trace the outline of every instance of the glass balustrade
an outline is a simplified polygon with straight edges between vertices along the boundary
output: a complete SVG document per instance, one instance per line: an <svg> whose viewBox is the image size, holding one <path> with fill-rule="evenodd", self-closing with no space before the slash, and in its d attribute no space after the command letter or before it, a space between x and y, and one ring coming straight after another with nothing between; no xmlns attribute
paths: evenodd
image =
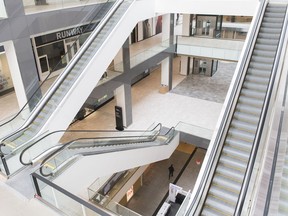
<svg viewBox="0 0 288 216"><path fill-rule="evenodd" d="M62 57L60 61L55 65L55 67L50 70L50 72L42 83L25 105L21 109L16 115L5 120L2 120L0 124L0 138L4 137L18 129L27 119L29 117L32 110L39 106L39 102L52 85L57 78L54 73L54 72L58 70L60 64L61 66L63 61L67 59L73 46L72 45ZM103 11L108 11L113 4L114 0L109 1L105 1L107 3L102 5L103 10L99 13L99 8L92 10L82 19L81 24L86 22L87 19L90 23L83 29L83 34L78 36L77 40L74 41L75 44L79 41L84 41L87 39L87 35L84 34L87 31L95 28L98 24L105 14Z"/></svg>
<svg viewBox="0 0 288 216"><path fill-rule="evenodd" d="M107 1L105 0L23 0L24 9L26 14L30 14L42 12L47 11L65 9L63 8L68 8L82 6L92 4L97 4L104 3Z"/></svg>

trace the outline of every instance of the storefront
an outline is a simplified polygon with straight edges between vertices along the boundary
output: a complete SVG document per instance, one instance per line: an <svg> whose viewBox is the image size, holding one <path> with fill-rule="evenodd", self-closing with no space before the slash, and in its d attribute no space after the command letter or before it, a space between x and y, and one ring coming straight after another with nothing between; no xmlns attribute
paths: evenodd
<svg viewBox="0 0 288 216"><path fill-rule="evenodd" d="M10 71L8 64L7 59L4 48L5 47L0 45L0 96L4 95L14 90L13 84Z"/></svg>
<svg viewBox="0 0 288 216"><path fill-rule="evenodd" d="M97 25L84 25L55 32L53 32L45 35L37 36L31 39L31 41L34 51L34 53L40 80L44 80L50 72L54 72L52 76L58 75L72 58L83 44L95 27Z"/></svg>

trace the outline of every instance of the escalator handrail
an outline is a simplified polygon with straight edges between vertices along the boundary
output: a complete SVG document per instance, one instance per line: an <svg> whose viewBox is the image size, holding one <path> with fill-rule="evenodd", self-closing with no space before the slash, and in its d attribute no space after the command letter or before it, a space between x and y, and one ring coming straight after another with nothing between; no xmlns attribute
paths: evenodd
<svg viewBox="0 0 288 216"><path fill-rule="evenodd" d="M8 117L10 119L0 124L0 128L5 125L9 123L15 119L25 108L38 92L44 84L50 77L51 74L53 74L54 70L53 70L49 72L49 73L42 82L37 88L35 91L27 101L17 113L12 116ZM61 62L64 57L65 59L67 54L71 48L69 48L69 49L57 64L55 67ZM76 42L82 34L80 35L79 35L73 44L76 43ZM105 4L109 2L109 0L107 0L103 5L102 7L104 7ZM95 20L92 19L91 23L89 25ZM97 15L97 14L93 17L95 18ZM83 11L85 8L86 7L83 7ZM72 45L71 47L73 47ZM88 26L87 27L88 29ZM85 30L84 31L85 33Z"/></svg>
<svg viewBox="0 0 288 216"><path fill-rule="evenodd" d="M211 153L208 159L207 164L204 171L200 181L199 186L196 190L194 197L191 200L184 215L194 214L198 207L200 203L199 203L204 192L206 184L208 180L216 157L217 151L220 145L226 129L229 123L229 117L234 105L234 100L237 96L238 91L243 81L243 77L245 76L244 71L246 67L247 67L249 63L249 59L251 56L253 49L252 49L255 44L257 34L259 30L261 23L260 21L263 19L265 9L267 4L267 0L263 0L263 1L259 3L259 8L256 15L255 20L252 27L251 34L248 38L247 45L244 51L242 56L241 61L234 84L229 97L219 128L214 143L212 147Z"/></svg>
<svg viewBox="0 0 288 216"><path fill-rule="evenodd" d="M286 5L286 12L282 28L278 45L274 62L272 70L271 78L270 78L266 94L263 105L263 109L262 109L255 137L250 156L246 171L243 182L238 201L236 207L235 214L233 215L240 215L244 204L246 193L247 193L249 184L256 158L256 157L260 143L265 122L268 111L272 93L276 77L278 71L280 59L282 55L282 50L285 36L287 28L288 16L287 10L288 8Z"/></svg>
<svg viewBox="0 0 288 216"><path fill-rule="evenodd" d="M47 174L44 174L42 168L43 168L45 163L48 161L54 156L70 146L74 144L72 143L68 143L63 145L67 145L62 147L57 150L43 160L40 166L40 171L41 175L46 176L44 177L53 176L55 172L54 169L51 173ZM62 167L66 164L71 162L69 161L74 161L74 159L80 156L87 156L94 155L97 153L94 151L90 152L86 152L88 153L83 152L72 155L71 156L70 158L64 161L55 170L60 170L58 169ZM160 129L153 137L143 136L135 136L135 138L138 138L138 139L135 139L133 143L137 142L140 137L147 137L150 139L145 141L146 142L151 142L155 140L159 134L160 133ZM174 134L175 128L173 127L168 130L168 132L164 134L167 135L169 135L169 133L173 132ZM95 139L101 139L106 138L108 139L112 137L100 137ZM81 140L89 140L92 138L83 138L85 139L80 139L76 140L76 141ZM106 150L102 150L100 151L104 153L109 152L113 150L104 151ZM129 136L130 139L133 136ZM114 137L112 138L116 138L118 137ZM112 144L110 145L114 145L116 144ZM166 140L165 145L167 142ZM76 142L75 141L71 141L74 142ZM85 148L87 147L86 145ZM65 163L64 165L62 164Z"/></svg>
<svg viewBox="0 0 288 216"><path fill-rule="evenodd" d="M24 149L23 150L20 154L19 159L21 163L21 164L26 165L33 165L33 160L30 161L32 162L27 163L23 161L23 156L25 153L27 151L32 147L44 139L50 136L51 135L58 133L79 133L79 132L83 133L87 133L108 132L117 132L119 131L111 130L59 130L57 131L51 132L42 137L31 144ZM159 131L161 131L162 125L161 123L158 123L156 126L149 130L129 130L125 132L141 132L145 133L146 132L151 132L155 130L159 127ZM71 142L75 141L77 139L70 141ZM79 139L81 139L80 137ZM64 143L63 145L65 145Z"/></svg>
<svg viewBox="0 0 288 216"><path fill-rule="evenodd" d="M64 81L66 77L70 72L70 71L77 63L89 47L91 43L95 40L95 38L106 24L117 9L122 3L125 0L117 0L104 17L93 32L90 35L85 42L81 47L81 49L79 49L78 54L73 57L59 77L58 77L45 95L39 102L39 106L36 107L22 126L22 128L16 131L3 139L2 142L20 132L26 129L42 109L45 105L48 100L52 97L54 93L58 88L59 85ZM1 152L1 147L0 150Z"/></svg>
<svg viewBox="0 0 288 216"><path fill-rule="evenodd" d="M97 139L101 140L101 139L126 138L124 137L98 137L96 138L80 138L78 139L65 144L61 147L56 150L49 155L41 162L40 167L40 171L41 175L45 176L49 176L53 174L52 173L48 174L44 174L42 168L43 168L45 163L55 156L57 154L67 149L76 142L80 140L82 141L85 140L93 140ZM155 140L160 131L153 136L154 137L148 136L135 136L134 135L135 139L133 143L137 142L137 139L139 142L139 138L149 138L144 142L151 142ZM87 156L93 154L93 152L90 152L86 154L82 152L83 153L78 153L74 155L73 155L69 158L74 158L80 156ZM133 136L126 136L130 138L132 137L133 139ZM110 145L105 145L108 146L114 145L116 144L112 144ZM84 147L87 148L87 146ZM71 160L69 159L68 159L69 161Z"/></svg>

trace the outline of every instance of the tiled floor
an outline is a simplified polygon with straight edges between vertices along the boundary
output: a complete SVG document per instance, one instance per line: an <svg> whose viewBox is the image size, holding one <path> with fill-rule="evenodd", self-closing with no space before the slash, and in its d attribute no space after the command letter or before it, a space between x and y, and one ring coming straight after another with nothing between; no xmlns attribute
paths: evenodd
<svg viewBox="0 0 288 216"><path fill-rule="evenodd" d="M212 101L196 98L191 95L186 97L184 93L189 90L191 85L187 85L182 91L183 94L168 93L164 94L159 93L161 70L156 68L149 76L132 87L133 123L128 129L146 129L154 123L160 122L166 127L176 126L181 121L195 126L213 130L215 126L223 104ZM206 151L198 148L188 164L187 162L191 154L178 148L171 157L171 158L151 165L149 170L144 174L144 185L128 203L128 207L144 215L153 215L159 204L164 197L168 190L169 183L168 174L168 167L172 162L175 167L175 176L171 181L182 187L186 190L192 189L200 168L201 167L194 162L199 159L202 161ZM7 185L3 179L0 183L0 190L1 214L10 216L29 215L39 215L39 211L43 215L55 215L55 213L48 208L40 207L43 206L33 199L29 200L20 193ZM115 129L115 120L114 111L115 101L112 101L105 106L101 108L85 119L72 125L70 129L82 129L86 128L93 129ZM173 87L175 87L186 77L179 75L179 58L176 58L174 66ZM148 205L147 202L151 200L151 196L158 198L154 202ZM218 92L216 87L213 92L214 96ZM211 78L205 77L207 83ZM23 208L20 214L18 209ZM223 93L219 97L223 98ZM233 73L232 67L230 72ZM0 98L1 104L3 99Z"/></svg>

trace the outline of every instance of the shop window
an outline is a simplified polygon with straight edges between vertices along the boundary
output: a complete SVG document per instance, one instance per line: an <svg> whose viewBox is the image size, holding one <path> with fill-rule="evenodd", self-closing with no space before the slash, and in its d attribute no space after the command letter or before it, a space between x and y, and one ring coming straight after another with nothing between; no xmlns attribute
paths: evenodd
<svg viewBox="0 0 288 216"><path fill-rule="evenodd" d="M8 63L5 52L4 51L4 47L2 46L0 46L0 96L5 94L14 90L14 88L11 76L10 71L8 64Z"/></svg>
<svg viewBox="0 0 288 216"><path fill-rule="evenodd" d="M37 50L38 56L40 56L39 58L41 66L41 69L46 69L47 65L45 64L47 64L43 56L47 56L49 64L49 70L54 71L56 71L63 68L67 65L66 61L62 61L62 56L65 55L64 46L63 40L58 42L53 42L55 43L44 45L46 46L38 47ZM45 72L47 72L42 70L43 74Z"/></svg>

